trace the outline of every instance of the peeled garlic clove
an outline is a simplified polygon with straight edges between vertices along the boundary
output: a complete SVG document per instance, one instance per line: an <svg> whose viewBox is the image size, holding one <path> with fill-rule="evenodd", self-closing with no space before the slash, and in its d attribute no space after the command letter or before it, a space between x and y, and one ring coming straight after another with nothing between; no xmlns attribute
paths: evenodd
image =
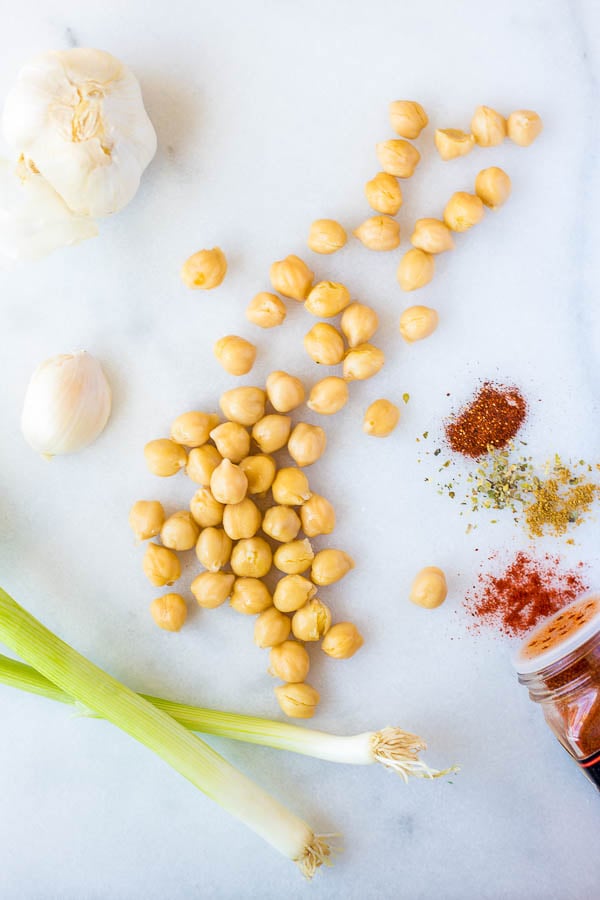
<svg viewBox="0 0 600 900"><path fill-rule="evenodd" d="M21 69L16 83L6 98L3 117L4 136L9 145L33 164L73 211L81 215L100 217L116 212L128 204L137 191L142 173L156 153L156 134L145 110L138 81L129 69L109 53L97 49L76 48L62 51L50 51L39 56Z"/></svg>
<svg viewBox="0 0 600 900"><path fill-rule="evenodd" d="M89 445L100 435L107 423L111 410L111 390L99 362L86 351L78 351L72 354L61 354L44 361L34 372L26 392L21 421L21 429L28 444L35 450L47 457L75 452Z"/></svg>

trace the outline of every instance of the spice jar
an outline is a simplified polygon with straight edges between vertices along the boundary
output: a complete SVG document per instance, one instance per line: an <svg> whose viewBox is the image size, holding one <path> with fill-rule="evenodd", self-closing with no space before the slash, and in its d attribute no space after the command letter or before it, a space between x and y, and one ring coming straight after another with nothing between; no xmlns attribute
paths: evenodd
<svg viewBox="0 0 600 900"><path fill-rule="evenodd" d="M531 699L541 705L546 721L562 745L600 791L600 595L584 597L567 606L529 634L514 660L520 683L528 688Z"/></svg>

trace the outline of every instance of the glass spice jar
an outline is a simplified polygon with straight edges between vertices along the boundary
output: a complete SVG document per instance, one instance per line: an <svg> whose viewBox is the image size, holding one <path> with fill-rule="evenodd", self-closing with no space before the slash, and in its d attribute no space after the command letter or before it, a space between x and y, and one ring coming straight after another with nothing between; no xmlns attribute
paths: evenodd
<svg viewBox="0 0 600 900"><path fill-rule="evenodd" d="M541 705L546 721L562 745L600 791L600 596L587 596L570 604L530 633L519 649L513 661L518 674L519 682L527 687L531 699Z"/></svg>

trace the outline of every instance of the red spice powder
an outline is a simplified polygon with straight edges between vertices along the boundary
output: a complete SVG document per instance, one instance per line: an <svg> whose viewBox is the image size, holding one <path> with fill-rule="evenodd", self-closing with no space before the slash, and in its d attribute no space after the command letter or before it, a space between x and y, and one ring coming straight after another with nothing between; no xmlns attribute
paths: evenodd
<svg viewBox="0 0 600 900"><path fill-rule="evenodd" d="M472 401L456 415L450 418L445 427L446 438L452 450L472 458L476 458L487 453L490 447L501 448L505 446L514 438L525 419L527 412L527 404L517 387L508 387L490 382L485 382Z"/></svg>
<svg viewBox="0 0 600 900"><path fill-rule="evenodd" d="M577 569L565 571L559 570L560 558L547 555L541 559L535 559L520 551L501 575L486 573L480 575L476 587L466 596L464 606L473 619L471 630L478 630L483 627L491 628L511 637L521 636L540 622L574 600L589 589L582 572L583 564L579 564Z"/></svg>

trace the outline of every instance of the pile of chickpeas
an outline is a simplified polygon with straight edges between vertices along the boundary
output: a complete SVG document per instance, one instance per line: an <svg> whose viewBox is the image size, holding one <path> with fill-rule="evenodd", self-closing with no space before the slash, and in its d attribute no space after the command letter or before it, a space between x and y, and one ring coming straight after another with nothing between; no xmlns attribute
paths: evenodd
<svg viewBox="0 0 600 900"><path fill-rule="evenodd" d="M274 371L267 378L266 390L250 386L233 388L221 396L220 405L225 421L217 414L194 411L179 416L172 424L170 437L150 441L143 450L150 472L166 478L183 471L198 486L188 508L166 516L160 501L137 500L130 511L129 522L137 540L149 540L143 559L143 572L155 587L173 585L183 572L179 554L194 549L203 570L191 583L191 591L200 608L213 609L228 601L241 614L255 615L254 640L258 647L270 649L270 673L284 682L274 690L280 707L289 717L311 718L320 699L317 690L306 682L311 662L304 644L321 641L321 648L330 658L348 659L362 646L363 638L354 624L347 622L332 623L331 609L317 596L320 589L340 581L354 566L354 560L340 548L313 549L310 539L333 532L336 514L329 500L311 491L304 468L316 462L326 450L326 435L321 427L301 422L294 424L289 414L305 401L305 387L299 379L283 371ZM167 631L179 631L187 618L187 604L182 594L168 592L150 604L155 623ZM294 464L278 467L273 454L286 448ZM275 584L264 581L275 572L280 575Z"/></svg>

